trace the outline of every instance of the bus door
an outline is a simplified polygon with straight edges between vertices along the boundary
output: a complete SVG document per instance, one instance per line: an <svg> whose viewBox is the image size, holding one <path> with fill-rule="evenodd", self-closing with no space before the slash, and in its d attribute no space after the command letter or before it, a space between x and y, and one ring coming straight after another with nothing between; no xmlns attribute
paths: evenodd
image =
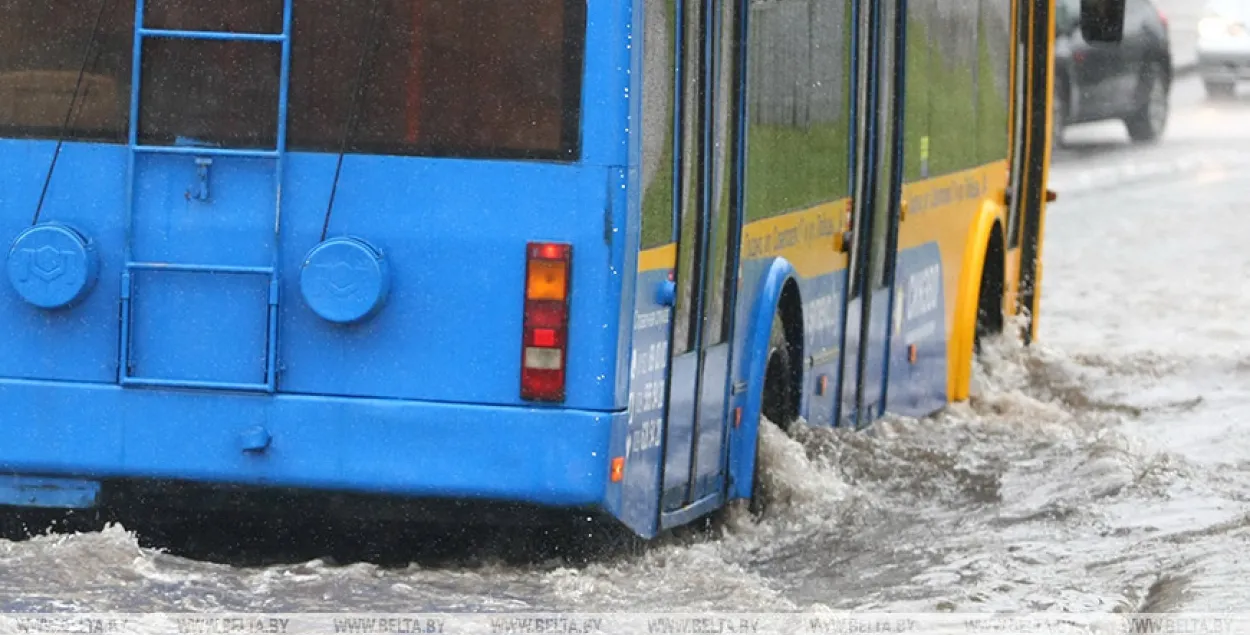
<svg viewBox="0 0 1250 635"><path fill-rule="evenodd" d="M737 145L738 81L736 35L739 27L738 0L681 0L680 134L678 188L680 199L675 309L673 318L671 375L666 422L662 512L671 512L723 491L723 455L730 358L730 335L739 227L737 196L732 186Z"/></svg>
<svg viewBox="0 0 1250 635"><path fill-rule="evenodd" d="M1038 305L1040 269L1039 257L1044 206L1046 197L1043 152L1048 139L1046 128L1052 93L1047 86L1047 65L1050 55L1048 3L1032 3L1019 0L1013 3L1012 129L1010 139L1010 171L1007 240L1008 254L1015 254L1016 285L1014 312L1026 314L1027 321L1022 334L1026 344L1031 342L1037 328L1036 311Z"/></svg>
<svg viewBox="0 0 1250 635"><path fill-rule="evenodd" d="M882 414L885 401L889 336L891 326L893 275L901 184L901 148L903 36L901 25L905 10L905 0L860 1L856 3L855 34L855 104L856 120L855 143L855 173L850 241L851 251L846 283L846 327L843 332L840 425L864 426Z"/></svg>

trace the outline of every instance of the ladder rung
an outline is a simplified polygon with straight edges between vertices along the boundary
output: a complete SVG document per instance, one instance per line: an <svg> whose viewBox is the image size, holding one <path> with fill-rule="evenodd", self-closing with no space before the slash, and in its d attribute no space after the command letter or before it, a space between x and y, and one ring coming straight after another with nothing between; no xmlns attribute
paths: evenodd
<svg viewBox="0 0 1250 635"><path fill-rule="evenodd" d="M273 386L265 383L221 382L216 381L171 379L138 377L127 375L122 375L120 384L129 386L163 388L211 389L220 390L229 390L253 392L273 392Z"/></svg>
<svg viewBox="0 0 1250 635"><path fill-rule="evenodd" d="M251 158L261 158L276 159L281 155L277 150L248 150L228 148L221 148L194 146L159 146L143 145L134 147L134 151L139 153L220 156L227 156Z"/></svg>
<svg viewBox="0 0 1250 635"><path fill-rule="evenodd" d="M280 43L287 39L286 34L220 32L216 31L195 31L156 29L143 28L138 30L139 34L144 37L229 41L255 41Z"/></svg>
<svg viewBox="0 0 1250 635"><path fill-rule="evenodd" d="M178 263L131 261L126 263L127 270L169 271L180 272L190 272L251 275L273 275L274 271L273 267L263 266L207 265Z"/></svg>

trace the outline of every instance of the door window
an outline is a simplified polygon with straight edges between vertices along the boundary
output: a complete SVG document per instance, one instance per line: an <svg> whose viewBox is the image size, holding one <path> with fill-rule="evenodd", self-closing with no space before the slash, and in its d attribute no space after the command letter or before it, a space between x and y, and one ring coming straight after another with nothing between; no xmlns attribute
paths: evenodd
<svg viewBox="0 0 1250 635"><path fill-rule="evenodd" d="M704 250L701 214L703 207L701 198L705 173L702 154L702 124L704 120L706 83L704 75L703 52L706 36L702 16L703 0L685 0L683 17L681 115L682 124L679 215L680 225L677 282L672 351L675 356L690 351L695 346L696 334L693 321L698 311L696 294L697 278L702 269L698 262Z"/></svg>

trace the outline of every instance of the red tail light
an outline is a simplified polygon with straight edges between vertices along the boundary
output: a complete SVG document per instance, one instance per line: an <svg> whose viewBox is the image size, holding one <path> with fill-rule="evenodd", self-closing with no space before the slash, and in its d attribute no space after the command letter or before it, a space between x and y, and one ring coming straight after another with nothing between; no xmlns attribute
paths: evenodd
<svg viewBox="0 0 1250 635"><path fill-rule="evenodd" d="M525 301L523 323L521 386L521 396L524 400L555 402L563 401L565 397L565 366L567 358L568 303L571 277L571 245L558 243L528 243L527 249Z"/></svg>
<svg viewBox="0 0 1250 635"><path fill-rule="evenodd" d="M1165 29L1169 27L1168 19L1161 9L1158 11L1160 21L1161 21L1162 25Z"/></svg>

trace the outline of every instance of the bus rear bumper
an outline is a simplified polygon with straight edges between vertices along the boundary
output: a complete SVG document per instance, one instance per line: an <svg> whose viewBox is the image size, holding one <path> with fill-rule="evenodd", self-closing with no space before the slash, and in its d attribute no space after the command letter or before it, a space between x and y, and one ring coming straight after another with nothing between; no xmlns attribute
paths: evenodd
<svg viewBox="0 0 1250 635"><path fill-rule="evenodd" d="M95 498L93 483L114 480L160 480L388 495L416 498L475 500L574 508L603 507L611 457L607 454L613 428L625 414L549 408L503 407L370 399L139 390L110 386L15 380L0 382L0 475L0 504L42 506L90 506Z"/></svg>

